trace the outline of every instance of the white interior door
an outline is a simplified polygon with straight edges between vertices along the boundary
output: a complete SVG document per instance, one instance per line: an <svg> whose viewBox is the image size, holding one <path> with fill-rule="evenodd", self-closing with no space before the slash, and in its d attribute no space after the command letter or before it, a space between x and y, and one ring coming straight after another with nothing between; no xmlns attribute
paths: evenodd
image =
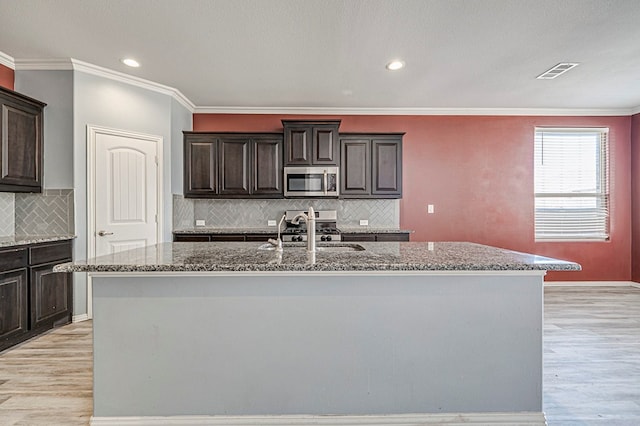
<svg viewBox="0 0 640 426"><path fill-rule="evenodd" d="M95 132L94 214L95 219L93 233L95 247L94 256L98 256L157 243L159 233L158 213L159 203L158 151L161 138L103 129Z"/></svg>

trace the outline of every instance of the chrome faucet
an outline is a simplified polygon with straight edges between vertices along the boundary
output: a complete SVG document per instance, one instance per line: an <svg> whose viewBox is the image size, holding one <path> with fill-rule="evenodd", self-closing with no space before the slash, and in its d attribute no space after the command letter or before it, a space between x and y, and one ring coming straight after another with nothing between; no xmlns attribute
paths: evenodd
<svg viewBox="0 0 640 426"><path fill-rule="evenodd" d="M298 225L302 219L306 222L307 232L307 251L314 253L316 252L315 229L315 213L313 207L310 206L305 214L304 212L297 215L291 220L291 223L297 225Z"/></svg>
<svg viewBox="0 0 640 426"><path fill-rule="evenodd" d="M283 245L282 240L280 235L281 231L281 225L284 220L287 214L283 214L278 224L277 240L274 240L270 238L269 237L268 242L271 244L276 248L276 251L282 252L283 250Z"/></svg>

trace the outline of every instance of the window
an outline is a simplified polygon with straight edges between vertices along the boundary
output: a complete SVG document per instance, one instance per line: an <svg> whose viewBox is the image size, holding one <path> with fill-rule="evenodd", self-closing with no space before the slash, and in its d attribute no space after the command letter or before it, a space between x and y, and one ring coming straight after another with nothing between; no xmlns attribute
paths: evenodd
<svg viewBox="0 0 640 426"><path fill-rule="evenodd" d="M608 128L535 128L535 241L553 240L558 241L593 240L607 240L609 236L609 208L608 177Z"/></svg>

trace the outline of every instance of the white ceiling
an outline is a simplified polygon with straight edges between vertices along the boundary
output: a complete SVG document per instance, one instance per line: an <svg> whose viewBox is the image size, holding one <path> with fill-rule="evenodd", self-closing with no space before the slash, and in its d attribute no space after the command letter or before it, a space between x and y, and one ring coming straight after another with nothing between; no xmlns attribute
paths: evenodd
<svg viewBox="0 0 640 426"><path fill-rule="evenodd" d="M72 58L176 88L198 107L358 109L408 110L451 109L597 109L636 112L640 111L640 0L55 0L0 0L0 50L14 59L19 71L20 60ZM560 62L580 62L579 66L554 80L538 80L534 77ZM407 68L394 73L386 70L384 65L392 58L404 59ZM141 61L143 67L133 70L118 62L129 55Z"/></svg>

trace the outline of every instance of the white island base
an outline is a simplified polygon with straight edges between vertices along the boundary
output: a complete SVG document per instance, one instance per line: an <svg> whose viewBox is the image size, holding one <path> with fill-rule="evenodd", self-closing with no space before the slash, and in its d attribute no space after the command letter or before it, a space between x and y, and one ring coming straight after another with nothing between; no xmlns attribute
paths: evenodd
<svg viewBox="0 0 640 426"><path fill-rule="evenodd" d="M368 425L483 424L544 425L542 390L543 271L525 271L227 272L119 272L93 273L94 350L94 425Z"/></svg>

